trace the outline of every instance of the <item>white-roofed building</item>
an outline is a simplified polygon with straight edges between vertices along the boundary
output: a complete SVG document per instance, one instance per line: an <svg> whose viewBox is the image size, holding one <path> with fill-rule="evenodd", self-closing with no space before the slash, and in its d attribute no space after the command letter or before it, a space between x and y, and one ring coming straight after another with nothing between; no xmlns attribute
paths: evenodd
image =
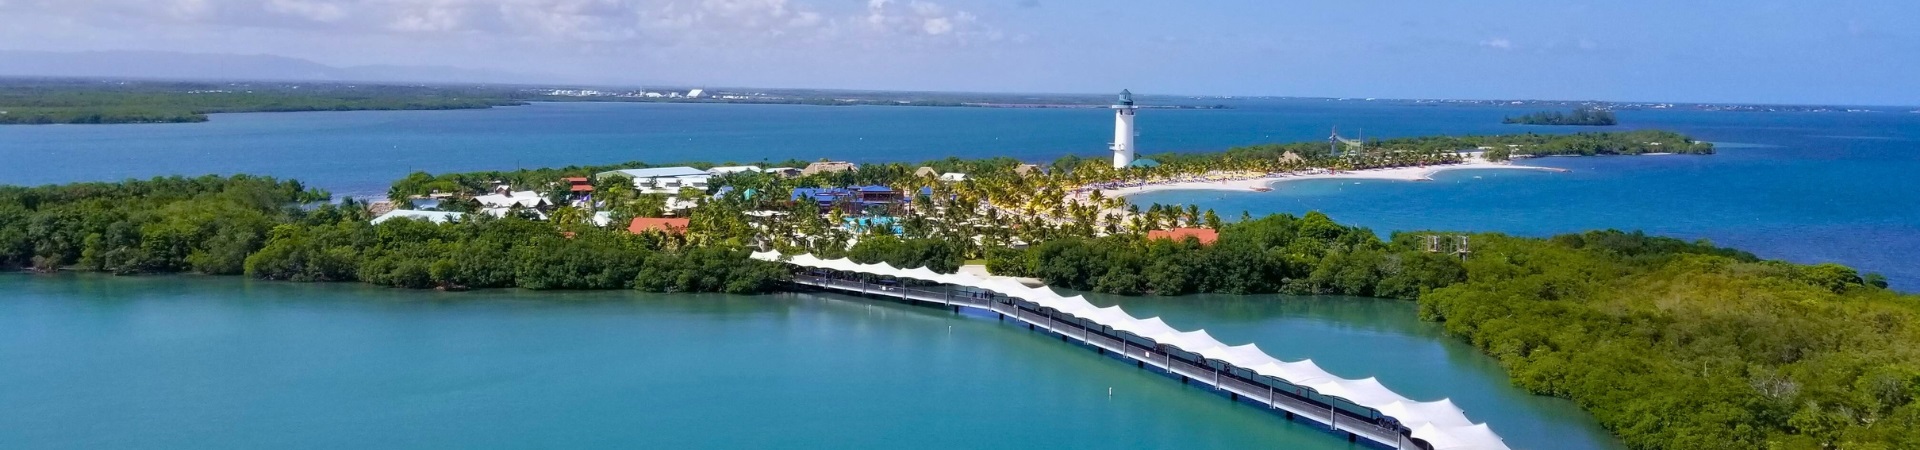
<svg viewBox="0 0 1920 450"><path fill-rule="evenodd" d="M395 219L407 219L419 221L425 221L437 224L460 221L465 218L465 214L457 212L411 210L392 210L373 219L369 223L376 225Z"/></svg>
<svg viewBox="0 0 1920 450"><path fill-rule="evenodd" d="M543 196L534 191L516 191L504 194L489 194L475 197L475 201L479 202L483 208L509 208L518 207L536 209L552 205L549 201Z"/></svg>
<svg viewBox="0 0 1920 450"><path fill-rule="evenodd" d="M967 180L967 175L963 173L944 173L939 176L939 180L947 182L959 182Z"/></svg>
<svg viewBox="0 0 1920 450"><path fill-rule="evenodd" d="M721 166L708 169L709 173L716 176L723 175L745 172L751 172L758 173L764 170L757 166Z"/></svg>
<svg viewBox="0 0 1920 450"><path fill-rule="evenodd" d="M679 166L638 169L627 169L605 172L595 175L602 179L613 176L625 176L631 178L637 191L644 194L670 194L677 193L684 188L706 189L713 173L691 167Z"/></svg>

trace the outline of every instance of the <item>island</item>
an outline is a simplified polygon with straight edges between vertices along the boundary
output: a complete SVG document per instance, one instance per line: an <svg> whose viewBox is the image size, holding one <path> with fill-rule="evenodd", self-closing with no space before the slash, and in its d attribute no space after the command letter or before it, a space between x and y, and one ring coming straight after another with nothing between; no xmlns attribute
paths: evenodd
<svg viewBox="0 0 1920 450"><path fill-rule="evenodd" d="M803 89L731 90L692 88L552 88L486 85L405 85L316 82L203 82L132 80L39 79L0 79L0 125L189 123L209 121L209 113L478 109L525 105L531 102L584 102L800 105L1019 108L1106 108L1102 96L1058 94L986 94L807 90ZM1227 109L1222 104L1169 104L1152 106L1156 109Z"/></svg>
<svg viewBox="0 0 1920 450"><path fill-rule="evenodd" d="M1578 126L1610 126L1619 125L1613 111L1595 108L1579 108L1568 114L1557 112L1538 112L1516 117L1509 116L1502 121L1506 124Z"/></svg>
<svg viewBox="0 0 1920 450"><path fill-rule="evenodd" d="M1026 277L1065 288L1129 295L1290 293L1382 297L1417 302L1419 315L1500 361L1515 384L1535 393L1572 399L1633 448L1900 448L1913 446L1920 423L1920 297L1890 291L1884 277L1835 264L1793 264L1699 242L1607 230L1540 238L1441 231L1399 231L1386 236L1315 213L1232 218L1191 206L1133 204L1107 193L1111 188L1159 183L1208 183L1493 164L1513 155L1637 154L1665 150L1711 153L1712 145L1663 130L1565 135L1438 136L1373 141L1336 146L1313 142L1251 146L1210 153L1162 154L1116 170L1106 158L1063 157L1051 162L950 158L915 164L814 160L750 166L725 162L588 166L477 173L415 173L394 182L386 200L339 199L295 181L243 175L0 188L0 265L41 272L74 271L132 274L200 273L299 282L355 282L409 289L636 289L649 291L759 293L796 289L796 268L753 257L755 252L802 254L950 273L975 263L997 276Z"/></svg>

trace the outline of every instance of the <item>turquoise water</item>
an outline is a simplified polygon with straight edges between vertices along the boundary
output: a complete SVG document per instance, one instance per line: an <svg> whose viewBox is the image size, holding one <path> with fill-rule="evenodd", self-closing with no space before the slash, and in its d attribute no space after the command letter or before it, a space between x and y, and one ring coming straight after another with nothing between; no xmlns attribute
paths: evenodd
<svg viewBox="0 0 1920 450"><path fill-rule="evenodd" d="M1456 171L1440 173L1433 182L1311 180L1281 183L1268 193L1209 191L1159 192L1132 198L1139 203L1190 203L1219 210L1228 218L1246 210L1256 215L1322 211L1342 222L1372 227L1378 231L1438 229L1505 232L1538 236L1612 227L1690 239L1705 239L1768 257L1804 262L1838 262L1884 274L1903 290L1920 289L1920 215L1920 127L1920 115L1854 114L1690 114L1655 115L1671 127L1728 144L1713 156L1562 157L1525 160L1524 164L1572 169L1564 174L1535 171Z"/></svg>
<svg viewBox="0 0 1920 450"><path fill-rule="evenodd" d="M916 161L950 156L1012 156L1039 162L1070 153L1100 155L1111 133L1109 111L1093 109L1020 109L657 104L538 104L487 110L225 114L203 124L0 127L0 184L35 184L176 174L254 173L294 177L345 195L376 196L411 169L445 172L631 161L841 159L864 161ZM1238 213L1327 211L1338 219L1383 231L1433 228L1504 231L1536 235L1610 227L1713 240L1771 257L1803 262L1840 262L1889 275L1899 288L1920 287L1920 173L1920 114L1756 113L1680 111L1627 111L1619 114L1626 128L1668 128L1724 144L1719 156L1552 159L1533 162L1575 170L1566 174L1472 172L1443 175L1437 183L1302 183L1264 194L1165 193L1142 196L1139 200L1199 204L1234 218ZM1498 120L1521 109L1321 100L1243 100L1227 110L1155 110L1142 112L1140 144L1147 152L1209 150L1256 143L1323 139L1333 125L1349 135L1376 137L1440 134L1579 131L1587 128L1504 126Z"/></svg>
<svg viewBox="0 0 1920 450"><path fill-rule="evenodd" d="M1176 297L1124 297L1092 295L1089 300L1100 306L1119 304L1136 317L1160 317L1177 329L1205 328L1209 334L1230 345L1255 343L1271 355L1287 361L1311 359L1330 372L1348 378L1375 377L1393 390L1416 400L1450 399L1474 420L1487 422L1513 447L1531 449L1601 449L1622 447L1572 402L1528 394L1511 386L1499 364L1464 342L1446 336L1440 324L1419 321L1412 301L1341 297L1245 296L1203 295Z"/></svg>
<svg viewBox="0 0 1920 450"><path fill-rule="evenodd" d="M657 295L632 292L545 293L505 290L447 294L340 285L253 282L230 278L0 275L0 448L1086 448L1355 448L1340 438L1019 327L935 309L827 295ZM1283 356L1312 355L1340 374L1380 373L1394 388L1419 396L1452 396L1477 419L1490 421L1518 448L1615 448L1587 417L1561 401L1526 396L1506 386L1491 362L1414 320L1410 303L1357 299L1295 300L1212 298L1187 306L1145 302L1180 326L1206 325L1224 339L1254 339Z"/></svg>

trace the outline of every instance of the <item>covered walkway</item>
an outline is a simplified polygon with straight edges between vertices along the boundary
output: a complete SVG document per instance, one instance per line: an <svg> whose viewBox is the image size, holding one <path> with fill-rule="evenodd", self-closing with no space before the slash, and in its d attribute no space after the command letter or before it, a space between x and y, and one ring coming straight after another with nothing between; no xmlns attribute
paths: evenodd
<svg viewBox="0 0 1920 450"><path fill-rule="evenodd" d="M752 255L757 259L783 262L809 270L795 276L794 283L834 290L986 311L1026 323L1030 329L1044 330L1146 367L1163 371L1186 382L1197 382L1224 391L1228 396L1284 411L1289 418L1302 418L1348 436L1350 440L1362 439L1389 448L1443 450L1466 449L1509 449L1487 425L1473 423L1450 400L1414 401L1392 391L1373 378L1345 379L1324 371L1310 360L1287 362L1272 357L1253 344L1229 346L1213 338L1204 330L1178 331L1157 318L1137 319L1117 306L1099 308L1079 296L1064 297L1046 287L1032 288L1006 278L937 273L924 268L902 269L883 264L858 264L845 259L825 260L806 255L785 256L768 252Z"/></svg>

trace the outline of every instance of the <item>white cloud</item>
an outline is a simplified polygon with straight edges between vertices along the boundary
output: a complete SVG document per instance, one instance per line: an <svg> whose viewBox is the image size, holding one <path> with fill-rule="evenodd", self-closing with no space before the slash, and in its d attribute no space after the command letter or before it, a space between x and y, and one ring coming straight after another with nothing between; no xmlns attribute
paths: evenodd
<svg viewBox="0 0 1920 450"><path fill-rule="evenodd" d="M1484 47L1502 50L1512 50L1515 46L1511 40L1504 38L1495 38L1481 41L1479 45Z"/></svg>
<svg viewBox="0 0 1920 450"><path fill-rule="evenodd" d="M991 40L1000 38L1000 32L979 24L977 16L965 11L955 11L936 3L918 0L911 0L904 4L904 8L895 6L901 4L896 0L867 0L867 11L863 19L872 32L919 38L950 37L965 42L968 38L983 37Z"/></svg>
<svg viewBox="0 0 1920 450"><path fill-rule="evenodd" d="M316 2L308 0L271 0L263 7L266 11L296 16L319 22L333 22L346 18L347 14L345 8L333 3Z"/></svg>
<svg viewBox="0 0 1920 450"><path fill-rule="evenodd" d="M951 19L944 17L937 17L925 19L923 27L924 32L928 35L942 35L953 31L953 25Z"/></svg>
<svg viewBox="0 0 1920 450"><path fill-rule="evenodd" d="M920 39L974 35L991 30L979 24L977 16L926 0L869 0L864 10L847 17L818 7L829 0L0 0L0 26L5 26L7 11L33 12L116 29L116 23L146 27L169 26L204 31L222 28L274 29L289 28L365 36L369 33L397 33L402 35L445 34L468 38L492 38L582 43L639 41L651 44L717 46L866 39L883 42L891 38L910 37Z"/></svg>

